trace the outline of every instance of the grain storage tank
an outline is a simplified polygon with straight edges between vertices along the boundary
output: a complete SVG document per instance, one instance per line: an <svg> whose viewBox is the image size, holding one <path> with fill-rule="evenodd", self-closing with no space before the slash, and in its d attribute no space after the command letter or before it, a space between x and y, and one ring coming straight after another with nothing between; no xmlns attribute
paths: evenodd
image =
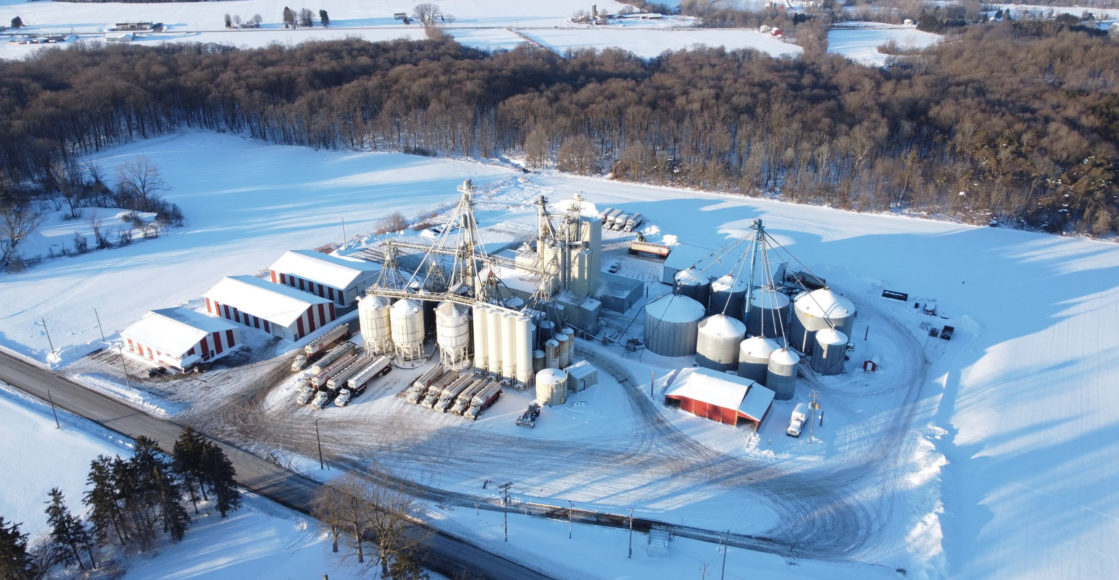
<svg viewBox="0 0 1119 580"><path fill-rule="evenodd" d="M767 370L771 354L781 347L775 339L756 336L741 341L739 349L739 358L738 375L764 385L767 385Z"/></svg>
<svg viewBox="0 0 1119 580"><path fill-rule="evenodd" d="M480 304L473 307L473 331L474 353L474 366L477 371L485 371L488 365L487 353L488 343L487 335L488 319L487 307Z"/></svg>
<svg viewBox="0 0 1119 580"><path fill-rule="evenodd" d="M853 303L846 298L835 293L827 287L799 294L793 302L793 314L790 324L789 345L809 355L815 347L815 332L827 328L834 328L850 337L853 328L856 311Z"/></svg>
<svg viewBox="0 0 1119 580"><path fill-rule="evenodd" d="M751 291L749 310L746 314L747 329L749 336L763 336L771 338L780 337L788 333L788 325L790 306L790 299L784 294L776 290L771 285Z"/></svg>
<svg viewBox="0 0 1119 580"><path fill-rule="evenodd" d="M571 337L565 333L561 332L556 335L555 340L558 344L558 355L557 360L559 368L565 368L570 365L571 357Z"/></svg>
<svg viewBox="0 0 1119 580"><path fill-rule="evenodd" d="M423 358L424 322L422 305L416 301L408 299L400 299L393 304L390 313L390 323L392 339L398 360L403 361L414 361Z"/></svg>
<svg viewBox="0 0 1119 580"><path fill-rule="evenodd" d="M665 295L648 304L645 308L644 339L646 347L652 352L665 356L689 356L695 354L696 343L698 336L698 326L705 313L705 307L695 300L685 296L675 295Z"/></svg>
<svg viewBox="0 0 1119 580"><path fill-rule="evenodd" d="M545 342L545 364L546 368L559 368L559 343L554 339L550 339Z"/></svg>
<svg viewBox="0 0 1119 580"><path fill-rule="evenodd" d="M787 347L776 350L770 355L765 386L775 392L775 400L791 400L795 394L797 366L801 357Z"/></svg>
<svg viewBox="0 0 1119 580"><path fill-rule="evenodd" d="M390 315L392 300L382 296L365 296L359 300L358 306L359 314L359 326L366 352L372 354L384 354L391 353L393 349Z"/></svg>
<svg viewBox="0 0 1119 580"><path fill-rule="evenodd" d="M700 366L720 371L731 370L737 368L738 364L739 347L745 336L745 326L741 321L721 314L717 314L706 318L699 323L698 328L696 350L696 361Z"/></svg>
<svg viewBox="0 0 1119 580"><path fill-rule="evenodd" d="M711 279L693 268L688 268L677 273L674 278L674 294L688 297L693 299L702 305L708 304L711 285Z"/></svg>
<svg viewBox="0 0 1119 580"><path fill-rule="evenodd" d="M707 311L708 315L723 314L741 320L743 319L745 297L747 286L747 281L743 277L736 278L729 274L712 281L711 290Z"/></svg>
<svg viewBox="0 0 1119 580"><path fill-rule="evenodd" d="M515 317L515 358L516 362L515 377L518 384L528 386L534 377L533 366L533 326L529 317L524 315Z"/></svg>
<svg viewBox="0 0 1119 580"><path fill-rule="evenodd" d="M499 376L502 370L501 365L502 346L501 345L501 326L502 316L500 311L493 308L487 309L487 329L486 333L487 341L487 361L486 370L492 375Z"/></svg>
<svg viewBox="0 0 1119 580"><path fill-rule="evenodd" d="M816 343L814 351L810 360L810 365L813 370L823 375L834 375L843 372L848 337L843 332L830 328L817 331L815 337Z"/></svg>
<svg viewBox="0 0 1119 580"><path fill-rule="evenodd" d="M440 359L443 365L452 370L462 370L470 365L471 325L468 309L464 306L449 302L443 302L436 308L436 340L440 350Z"/></svg>
<svg viewBox="0 0 1119 580"><path fill-rule="evenodd" d="M501 375L503 379L510 381L515 381L516 359L516 316L510 312L506 312L502 314L501 327L501 346L502 350L501 359Z"/></svg>
<svg viewBox="0 0 1119 580"><path fill-rule="evenodd" d="M561 405L565 403L567 392L567 373L560 369L546 368L536 374L536 401L543 405Z"/></svg>
<svg viewBox="0 0 1119 580"><path fill-rule="evenodd" d="M546 367L546 354L544 350L535 350L532 354L532 366L534 375L538 372Z"/></svg>
<svg viewBox="0 0 1119 580"><path fill-rule="evenodd" d="M555 331L555 323L550 320L541 320L537 326L537 340L540 347L548 340L554 337Z"/></svg>

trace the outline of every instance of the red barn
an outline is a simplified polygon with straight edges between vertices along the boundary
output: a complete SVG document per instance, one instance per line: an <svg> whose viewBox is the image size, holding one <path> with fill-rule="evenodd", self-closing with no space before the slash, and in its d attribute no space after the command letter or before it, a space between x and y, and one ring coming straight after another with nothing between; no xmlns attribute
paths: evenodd
<svg viewBox="0 0 1119 580"><path fill-rule="evenodd" d="M238 342L238 334L235 326L221 319L215 318L184 308L168 308L151 311L121 332L121 336L129 351L164 366L183 370L197 363L213 361L229 353Z"/></svg>
<svg viewBox="0 0 1119 580"><path fill-rule="evenodd" d="M336 316L335 305L331 300L288 287L270 283L264 280L248 275L240 275L225 278L204 294L208 313L288 340L295 341L334 320Z"/></svg>
<svg viewBox="0 0 1119 580"><path fill-rule="evenodd" d="M730 425L737 425L741 418L753 423L755 431L760 429L760 425L767 415L775 395L773 391L751 380L704 368L685 368L679 372L665 393L665 404L678 404L682 410L702 417Z"/></svg>

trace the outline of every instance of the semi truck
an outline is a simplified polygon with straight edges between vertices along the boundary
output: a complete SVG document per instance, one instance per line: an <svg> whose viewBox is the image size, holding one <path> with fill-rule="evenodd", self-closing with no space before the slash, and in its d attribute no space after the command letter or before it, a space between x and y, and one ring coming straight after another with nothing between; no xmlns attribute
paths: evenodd
<svg viewBox="0 0 1119 580"><path fill-rule="evenodd" d="M623 228L625 232L630 232L641 225L644 220L643 216L639 213L635 213L626 221Z"/></svg>
<svg viewBox="0 0 1119 580"><path fill-rule="evenodd" d="M671 247L666 245L640 241L631 241L628 250L629 254L643 254L653 256L662 259L667 258L671 251Z"/></svg>
<svg viewBox="0 0 1119 580"><path fill-rule="evenodd" d="M335 347L329 351L318 361L311 367L311 374L316 376L322 372L322 370L344 356L353 352L356 348L354 344L349 342L345 342Z"/></svg>
<svg viewBox="0 0 1119 580"><path fill-rule="evenodd" d="M614 217L621 213L620 209L607 208L601 215L603 225L609 228L609 224L613 222Z"/></svg>
<svg viewBox="0 0 1119 580"><path fill-rule="evenodd" d="M454 403L459 395L464 391L475 387L480 383L484 384L487 379L477 379L470 383L457 383L444 389L438 400L432 407L432 409L445 413Z"/></svg>
<svg viewBox="0 0 1119 580"><path fill-rule="evenodd" d="M332 391L336 391L341 387L345 387L347 381L364 367L370 360L367 356L359 356L353 359L349 359L349 363L339 371L331 375L326 382L326 388Z"/></svg>
<svg viewBox="0 0 1119 580"><path fill-rule="evenodd" d="M473 384L468 388L460 393L451 408L447 411L456 414L462 414L469 406L474 396L486 387L488 383L484 382L480 384Z"/></svg>
<svg viewBox="0 0 1119 580"><path fill-rule="evenodd" d="M356 352L351 349L323 368L313 375L310 381L311 385L317 389L328 387L328 383L335 375L339 374L358 358Z"/></svg>
<svg viewBox="0 0 1119 580"><path fill-rule="evenodd" d="M492 383L473 397L470 406L462 415L469 420L476 420L477 416L484 410L491 406L500 396L502 392L500 384Z"/></svg>
<svg viewBox="0 0 1119 580"><path fill-rule="evenodd" d="M348 324L341 324L323 335L307 344L304 348L304 353L309 357L325 350L337 342L348 339L350 335Z"/></svg>
<svg viewBox="0 0 1119 580"><path fill-rule="evenodd" d="M628 214L623 212L618 214L614 216L609 224L609 229L616 230L622 230L624 226L628 220L631 216Z"/></svg>
<svg viewBox="0 0 1119 580"><path fill-rule="evenodd" d="M789 425L786 432L790 436L799 438L804 425L808 419L807 415L809 410L807 403L798 403L795 407L792 413Z"/></svg>
<svg viewBox="0 0 1119 580"><path fill-rule="evenodd" d="M469 384L469 381L462 381L460 376L456 373L452 372L447 372L436 381L430 385L426 391L426 395L422 399L421 405L427 408L432 408L438 401L445 389L451 385Z"/></svg>
<svg viewBox="0 0 1119 580"><path fill-rule="evenodd" d="M391 360L388 356L381 356L360 370L348 380L346 388L350 390L355 396L361 394L374 379L389 373L392 369Z"/></svg>

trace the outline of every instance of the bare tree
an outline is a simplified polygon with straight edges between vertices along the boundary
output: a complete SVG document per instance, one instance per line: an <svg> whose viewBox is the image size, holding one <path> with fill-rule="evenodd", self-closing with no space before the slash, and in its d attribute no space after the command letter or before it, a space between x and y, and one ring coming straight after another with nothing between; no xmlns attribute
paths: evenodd
<svg viewBox="0 0 1119 580"><path fill-rule="evenodd" d="M15 251L19 243L38 228L42 221L42 217L33 207L30 201L15 194L15 193L3 188L0 192L0 264L11 266L15 255Z"/></svg>
<svg viewBox="0 0 1119 580"><path fill-rule="evenodd" d="M395 212L378 221L375 227L374 234L381 234L401 231L407 228L407 221L401 213Z"/></svg>
<svg viewBox="0 0 1119 580"><path fill-rule="evenodd" d="M122 197L135 199L135 206L128 209L138 209L142 211L152 211L153 197L156 193L170 189L162 178L159 168L146 157L139 157L118 167L118 189Z"/></svg>
<svg viewBox="0 0 1119 580"><path fill-rule="evenodd" d="M52 186L67 203L71 220L77 218L79 214L78 209L86 196L86 189L82 177L82 171L76 160L71 158L53 163L49 172L49 178Z"/></svg>
<svg viewBox="0 0 1119 580"><path fill-rule="evenodd" d="M440 7L433 3L427 2L419 4L414 7L413 14L416 19L420 21L423 26L427 27L435 25L436 21L441 20L442 13Z"/></svg>
<svg viewBox="0 0 1119 580"><path fill-rule="evenodd" d="M389 484L374 484L370 489L369 501L371 508L368 514L368 531L375 540L379 551L379 559L383 577L390 577L390 567L402 567L410 569L414 563L413 554L416 548L426 537L421 528L415 524L414 515L417 509L413 498L401 489Z"/></svg>
<svg viewBox="0 0 1119 580"><path fill-rule="evenodd" d="M332 551L338 553L339 540L344 525L342 504L339 500L341 496L335 491L333 481L321 487L312 500L311 505L311 515L329 526L332 537Z"/></svg>

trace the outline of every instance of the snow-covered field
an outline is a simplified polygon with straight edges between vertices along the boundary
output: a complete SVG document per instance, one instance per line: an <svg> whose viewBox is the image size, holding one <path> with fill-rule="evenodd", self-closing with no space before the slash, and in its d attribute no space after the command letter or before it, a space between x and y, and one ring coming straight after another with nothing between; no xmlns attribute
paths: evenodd
<svg viewBox="0 0 1119 580"><path fill-rule="evenodd" d="M942 39L941 35L917 30L913 25L897 25L869 22L847 22L835 26L828 32L828 52L842 55L854 61L870 66L883 66L890 55L878 51L878 47L893 41L900 50L921 49L937 44Z"/></svg>

